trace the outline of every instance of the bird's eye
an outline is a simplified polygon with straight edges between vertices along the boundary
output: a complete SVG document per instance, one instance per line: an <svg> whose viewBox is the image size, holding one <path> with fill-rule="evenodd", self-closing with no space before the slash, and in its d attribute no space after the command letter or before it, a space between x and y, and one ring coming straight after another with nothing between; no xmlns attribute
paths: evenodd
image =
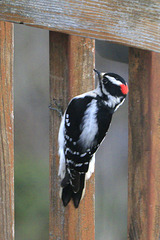
<svg viewBox="0 0 160 240"><path fill-rule="evenodd" d="M105 77L104 79L103 77L103 84L107 84L109 80L107 80L109 79Z"/></svg>

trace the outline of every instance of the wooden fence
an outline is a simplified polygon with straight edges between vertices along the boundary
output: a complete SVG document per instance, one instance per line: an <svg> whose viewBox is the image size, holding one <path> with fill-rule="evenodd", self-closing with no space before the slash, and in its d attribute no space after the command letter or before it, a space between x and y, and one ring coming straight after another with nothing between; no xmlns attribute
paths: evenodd
<svg viewBox="0 0 160 240"><path fill-rule="evenodd" d="M95 61L94 56L95 51L94 42L91 38L108 40L130 46L129 53L129 86L130 90L129 99L129 158L128 181L128 240L160 240L160 234L160 79L160 34L160 5L158 0L137 0L133 1L125 0L105 0L86 0L82 1L78 0L56 1L42 0L36 1L18 0L14 1L2 0L0 4L0 118L0 240L14 240L14 126L13 93L13 58L14 46L13 42L14 22L50 30L50 99L56 98L62 102L65 107L70 97L93 88L94 81L93 70ZM57 133L60 120L55 112L51 112L50 117L50 216L49 239L74 240L94 240L94 175L87 184L86 195L79 209L75 210L71 204L65 209L59 200L57 170L58 166L57 145Z"/></svg>

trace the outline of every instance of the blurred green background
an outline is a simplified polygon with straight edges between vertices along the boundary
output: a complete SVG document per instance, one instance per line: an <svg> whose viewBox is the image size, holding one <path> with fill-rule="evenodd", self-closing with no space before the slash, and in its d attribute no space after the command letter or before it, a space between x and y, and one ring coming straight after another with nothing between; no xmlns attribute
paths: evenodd
<svg viewBox="0 0 160 240"><path fill-rule="evenodd" d="M16 221L16 240L48 240L49 211L49 115L48 107L49 103L49 31L19 25L15 25L15 73L14 77L15 107L15 199ZM127 147L128 137L127 100L124 105L115 113L110 129L105 140L96 155L96 240L123 240L127 238ZM128 48L115 44L111 44L104 41L96 41L96 68L101 71L118 73L127 80L128 78Z"/></svg>

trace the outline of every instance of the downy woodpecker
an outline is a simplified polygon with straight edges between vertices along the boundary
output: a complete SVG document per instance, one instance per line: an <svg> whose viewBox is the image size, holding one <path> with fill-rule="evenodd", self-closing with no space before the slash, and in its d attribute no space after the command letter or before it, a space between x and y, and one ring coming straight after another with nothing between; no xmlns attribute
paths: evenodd
<svg viewBox="0 0 160 240"><path fill-rule="evenodd" d="M119 75L112 73L101 73L94 69L97 74L99 79L97 88L89 92L80 95L73 98L70 102L62 118L58 136L60 161L59 166L59 175L62 179L61 184L61 196L64 206L66 206L72 198L75 208L79 206L80 201L83 197L85 190L85 183L90 177L94 171L95 163L95 153L103 140L108 130L113 114L124 101L128 92L128 87L124 79Z"/></svg>

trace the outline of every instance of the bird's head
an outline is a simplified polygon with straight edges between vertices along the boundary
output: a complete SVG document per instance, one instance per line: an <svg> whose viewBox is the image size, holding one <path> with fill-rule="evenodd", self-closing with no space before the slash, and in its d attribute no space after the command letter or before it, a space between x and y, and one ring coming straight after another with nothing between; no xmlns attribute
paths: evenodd
<svg viewBox="0 0 160 240"><path fill-rule="evenodd" d="M99 81L99 84L102 94L106 95L110 95L114 97L120 97L125 98L128 92L128 88L127 84L123 78L117 74L113 73L101 73L95 69L93 70L97 73Z"/></svg>

